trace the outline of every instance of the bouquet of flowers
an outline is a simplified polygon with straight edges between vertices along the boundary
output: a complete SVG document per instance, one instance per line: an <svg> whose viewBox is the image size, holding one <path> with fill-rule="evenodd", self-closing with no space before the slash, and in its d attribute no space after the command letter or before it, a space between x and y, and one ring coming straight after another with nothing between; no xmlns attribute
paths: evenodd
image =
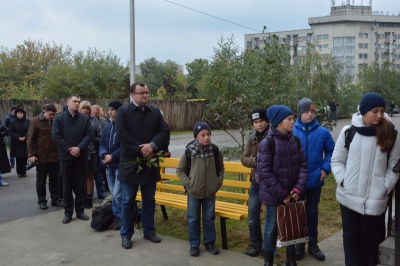
<svg viewBox="0 0 400 266"><path fill-rule="evenodd" d="M155 167L159 167L159 162L164 162L163 158L170 158L172 153L168 152L160 151L156 153L155 153L153 157L150 159L148 159L142 156L137 156L136 159L137 160L125 162L124 164L125 168L128 168L133 166L137 164L138 166L137 173L138 173L143 170L143 162L148 168Z"/></svg>

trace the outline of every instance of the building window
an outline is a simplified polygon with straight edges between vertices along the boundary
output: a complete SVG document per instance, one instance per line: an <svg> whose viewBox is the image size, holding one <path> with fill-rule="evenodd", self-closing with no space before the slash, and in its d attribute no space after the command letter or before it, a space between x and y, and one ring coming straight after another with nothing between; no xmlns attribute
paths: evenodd
<svg viewBox="0 0 400 266"><path fill-rule="evenodd" d="M355 56L356 58L355 49L356 45L355 42L355 38L347 37L335 37L337 38L333 38L333 56L340 64L341 62L343 66L340 71L342 76L346 73L348 73L354 80L355 74ZM363 58L363 53L362 56Z"/></svg>
<svg viewBox="0 0 400 266"><path fill-rule="evenodd" d="M359 33L359 38L369 39L368 38L368 33Z"/></svg>
<svg viewBox="0 0 400 266"><path fill-rule="evenodd" d="M368 39L368 33L364 33L364 39Z"/></svg>
<svg viewBox="0 0 400 266"><path fill-rule="evenodd" d="M358 48L361 49L368 49L368 43L359 43Z"/></svg>
<svg viewBox="0 0 400 266"><path fill-rule="evenodd" d="M251 49L252 47L252 41L247 41L247 46L246 44L247 49Z"/></svg>
<svg viewBox="0 0 400 266"><path fill-rule="evenodd" d="M323 39L329 39L329 34L323 34Z"/></svg>
<svg viewBox="0 0 400 266"><path fill-rule="evenodd" d="M317 40L322 40L323 36L324 35L317 35Z"/></svg>

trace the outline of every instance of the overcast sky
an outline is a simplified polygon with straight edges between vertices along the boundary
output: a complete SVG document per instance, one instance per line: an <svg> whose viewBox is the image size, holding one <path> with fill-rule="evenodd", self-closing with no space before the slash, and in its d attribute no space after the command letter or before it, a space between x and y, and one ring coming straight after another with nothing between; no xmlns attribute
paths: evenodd
<svg viewBox="0 0 400 266"><path fill-rule="evenodd" d="M308 18L329 15L332 1L328 0L173 0L135 0L136 56L136 65L153 56L160 61L164 62L169 59L183 65L197 58L202 58L210 60L213 54L213 48L217 47L217 40L222 36L226 38L234 35L236 42L242 50L244 46L244 34L255 33L262 30L265 25L270 32L278 31L310 28L308 24ZM0 0L0 46L11 49L29 39L37 41L50 42L71 47L73 52L82 51L87 51L90 47L94 47L101 51L110 51L121 58L122 63L128 63L130 56L130 9L129 0ZM374 0L372 3L373 11L382 11L397 15L400 11L400 0ZM356 5L368 5L369 0L350 0ZM205 13L233 23L226 22L200 13ZM335 1L336 5L341 5L343 1Z"/></svg>

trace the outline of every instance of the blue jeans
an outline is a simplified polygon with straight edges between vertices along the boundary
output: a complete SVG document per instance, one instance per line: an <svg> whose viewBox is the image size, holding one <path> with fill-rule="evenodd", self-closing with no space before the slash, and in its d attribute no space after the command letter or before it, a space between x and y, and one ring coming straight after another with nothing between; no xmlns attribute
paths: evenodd
<svg viewBox="0 0 400 266"><path fill-rule="evenodd" d="M118 174L119 170L117 169L112 169L106 168L106 175L109 188L111 193L112 201L112 207L115 218L116 217L121 220L121 187L120 182L118 179Z"/></svg>
<svg viewBox="0 0 400 266"><path fill-rule="evenodd" d="M305 193L300 199L300 200L304 200L306 201L307 223L308 233L310 238L318 238L318 206L320 201L321 189L322 188L313 188L311 189L307 189Z"/></svg>
<svg viewBox="0 0 400 266"><path fill-rule="evenodd" d="M215 224L215 198L200 199L192 197L188 193L188 199L187 218L189 230L189 239L190 247L200 247L200 224L201 212L203 216L203 226L204 244L214 244L216 239Z"/></svg>
<svg viewBox="0 0 400 266"><path fill-rule="evenodd" d="M121 237L130 239L134 233L134 206L139 184L135 184L123 182L120 182L122 195L121 202L121 216L122 226L120 232ZM153 184L140 185L142 201L141 214L142 223L143 227L143 234L147 235L155 231L154 221L155 205L155 201L156 183L151 183Z"/></svg>
<svg viewBox="0 0 400 266"><path fill-rule="evenodd" d="M277 221L277 206L273 205L270 205L266 204L266 215L264 229L264 248L265 252L271 252L275 249L276 243ZM286 246L286 250L293 250L295 247L295 245L289 245L291 246Z"/></svg>
<svg viewBox="0 0 400 266"><path fill-rule="evenodd" d="M351 266L376 265L378 262L378 250L379 244L385 239L385 213L379 216L363 215L352 210L340 204L342 218L343 234L343 243L345 258L345 266Z"/></svg>
<svg viewBox="0 0 400 266"><path fill-rule="evenodd" d="M250 235L250 241L253 243L262 245L263 240L262 239L261 229L260 216L261 206L262 204L259 198L259 193L260 189L258 184L254 182L252 182L249 190L248 211L248 223Z"/></svg>

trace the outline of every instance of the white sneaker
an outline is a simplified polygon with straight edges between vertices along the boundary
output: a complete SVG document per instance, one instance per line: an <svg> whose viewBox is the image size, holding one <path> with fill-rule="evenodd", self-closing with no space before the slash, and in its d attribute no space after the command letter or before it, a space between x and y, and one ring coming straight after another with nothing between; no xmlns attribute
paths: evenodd
<svg viewBox="0 0 400 266"><path fill-rule="evenodd" d="M8 186L9 184L3 181L1 183L0 181L0 186Z"/></svg>

